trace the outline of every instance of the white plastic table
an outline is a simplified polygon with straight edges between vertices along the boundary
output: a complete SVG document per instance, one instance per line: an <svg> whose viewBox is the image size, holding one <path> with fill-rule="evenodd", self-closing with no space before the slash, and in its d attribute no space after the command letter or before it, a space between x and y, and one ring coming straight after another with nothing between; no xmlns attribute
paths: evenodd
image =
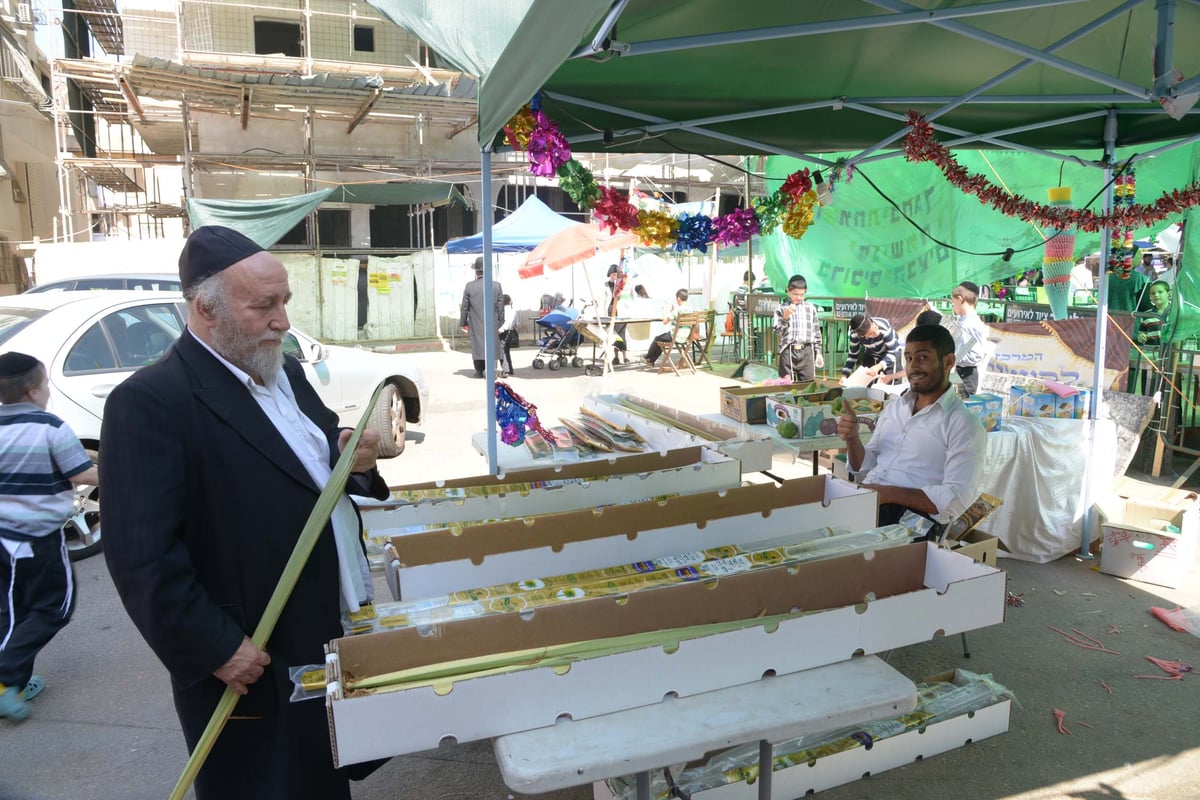
<svg viewBox="0 0 1200 800"><path fill-rule="evenodd" d="M770 798L772 743L853 724L898 716L916 707L916 685L873 655L782 676L768 676L757 682L683 698L668 697L658 704L581 720L561 719L556 725L495 738L493 747L506 786L520 793L543 793L636 772L638 800L650 800L649 770L694 759L710 751L758 740L760 744L759 798Z"/></svg>

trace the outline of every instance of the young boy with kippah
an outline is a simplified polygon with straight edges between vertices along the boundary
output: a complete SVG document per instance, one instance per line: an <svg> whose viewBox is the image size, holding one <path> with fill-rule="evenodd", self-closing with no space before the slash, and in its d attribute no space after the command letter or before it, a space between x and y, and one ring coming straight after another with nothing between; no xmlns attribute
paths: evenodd
<svg viewBox="0 0 1200 800"><path fill-rule="evenodd" d="M0 630L0 715L19 722L30 715L29 701L41 691L45 683L32 672L36 655L70 619L75 606L74 577L61 527L73 510L73 485L99 485L98 471L70 427L58 417L45 411L49 398L48 372L35 357L10 351L0 355L0 585L6 590L7 626Z"/></svg>
<svg viewBox="0 0 1200 800"><path fill-rule="evenodd" d="M986 356L987 328L976 311L979 292L978 284L965 280L952 291L951 298L959 333L956 338L955 369L961 380L958 392L965 399L974 395L978 390L979 379L978 368L983 362Z"/></svg>

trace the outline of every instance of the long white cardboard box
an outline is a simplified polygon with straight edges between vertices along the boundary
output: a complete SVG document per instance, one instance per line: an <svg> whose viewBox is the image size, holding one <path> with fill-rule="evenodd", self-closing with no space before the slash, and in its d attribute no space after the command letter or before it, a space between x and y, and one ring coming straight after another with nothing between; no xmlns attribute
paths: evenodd
<svg viewBox="0 0 1200 800"><path fill-rule="evenodd" d="M542 576L551 576L654 559L724 545L739 545L830 527L859 531L876 526L877 494L828 475L768 484L757 484L654 501L528 517L392 537L385 550L387 578L394 598L411 600Z"/></svg>
<svg viewBox="0 0 1200 800"><path fill-rule="evenodd" d="M609 461L595 461L507 473L502 477L488 475L443 482L394 487L392 491L443 489L452 495L456 489L488 488L516 484L530 485L522 490L407 502L394 501L360 502L364 526L370 536L377 537L427 524L501 519L595 507L677 494L691 494L735 487L741 483L740 461L696 445L681 450L627 456Z"/></svg>
<svg viewBox="0 0 1200 800"><path fill-rule="evenodd" d="M430 749L447 739L464 742L552 725L561 714L578 719L659 702L668 692L684 696L757 681L768 671L786 674L844 660L858 653L871 654L1004 621L1005 573L924 542L906 546L634 593L625 597L585 599L522 614L466 619L441 626L428 636L413 628L335 640L328 645L326 702L335 761L345 764ZM685 641L670 647L652 647L574 662L568 669L537 668L362 696L349 696L344 688L350 676L361 678L423 665L592 638L603 638L812 609L766 630L762 625Z"/></svg>

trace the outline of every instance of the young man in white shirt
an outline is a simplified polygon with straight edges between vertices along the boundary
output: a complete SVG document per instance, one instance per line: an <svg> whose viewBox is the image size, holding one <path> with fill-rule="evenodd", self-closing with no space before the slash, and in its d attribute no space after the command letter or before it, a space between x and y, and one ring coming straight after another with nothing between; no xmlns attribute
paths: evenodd
<svg viewBox="0 0 1200 800"><path fill-rule="evenodd" d="M950 386L950 373L955 364L955 343L949 331L933 324L913 328L905 342L905 364L910 390L883 408L872 436L866 445L860 440L858 419L848 404L838 423L838 434L846 443L849 470L860 478L860 484L879 493L879 525L894 524L909 509L946 524L961 515L978 497L987 437L977 417L968 410Z"/></svg>

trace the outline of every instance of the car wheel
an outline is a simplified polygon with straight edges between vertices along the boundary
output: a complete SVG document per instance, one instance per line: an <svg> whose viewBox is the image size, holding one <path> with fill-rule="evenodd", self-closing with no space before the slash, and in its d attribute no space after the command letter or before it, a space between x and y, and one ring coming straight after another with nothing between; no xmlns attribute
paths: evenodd
<svg viewBox="0 0 1200 800"><path fill-rule="evenodd" d="M387 384L383 388L372 414L370 425L380 436L379 455L383 458L392 458L401 454L405 448L406 426L406 416L403 398L394 384Z"/></svg>
<svg viewBox="0 0 1200 800"><path fill-rule="evenodd" d="M62 528L71 561L78 561L99 553L102 547L100 513L100 492L97 486L73 486L74 494L74 506L70 517ZM98 452L90 449L86 451L95 464L99 464Z"/></svg>

